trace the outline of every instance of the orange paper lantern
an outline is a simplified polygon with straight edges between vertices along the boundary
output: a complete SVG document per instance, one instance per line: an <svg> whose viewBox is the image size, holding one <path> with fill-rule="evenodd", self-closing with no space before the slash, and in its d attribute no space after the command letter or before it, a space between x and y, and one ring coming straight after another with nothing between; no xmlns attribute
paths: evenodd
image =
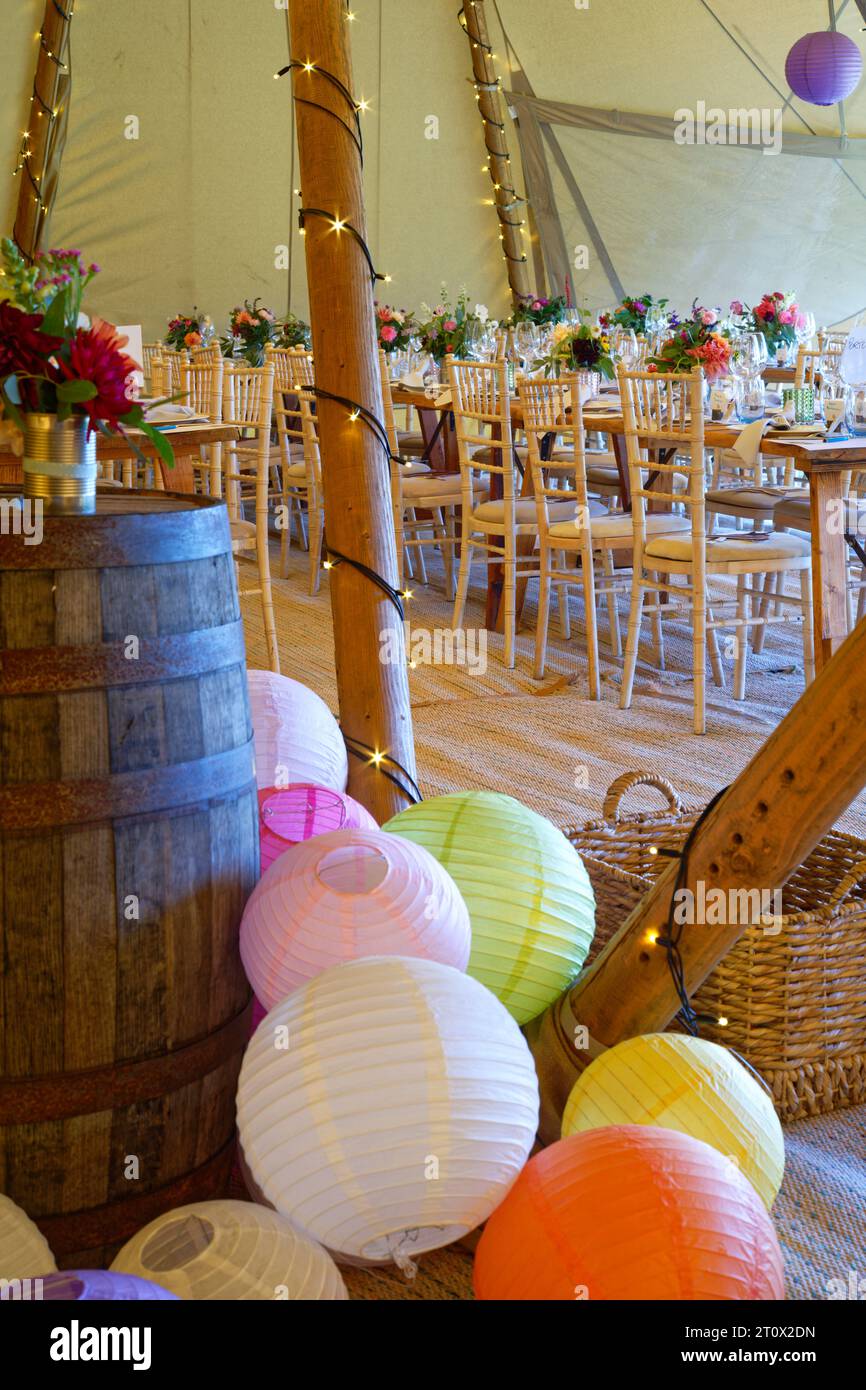
<svg viewBox="0 0 866 1390"><path fill-rule="evenodd" d="M752 1185L729 1160L703 1141L659 1127L623 1125L593 1129L556 1143L530 1159L505 1199L489 1219L475 1254L475 1294L481 1300L774 1300L784 1298L783 1260L770 1217Z"/></svg>

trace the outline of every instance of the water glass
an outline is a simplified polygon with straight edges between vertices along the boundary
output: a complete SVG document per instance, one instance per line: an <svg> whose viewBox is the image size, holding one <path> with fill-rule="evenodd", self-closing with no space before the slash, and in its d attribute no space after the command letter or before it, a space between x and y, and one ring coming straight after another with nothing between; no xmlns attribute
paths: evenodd
<svg viewBox="0 0 866 1390"><path fill-rule="evenodd" d="M743 422L750 422L764 417L766 401L765 386L762 376L758 376L741 382L738 387L737 394L737 410L738 418Z"/></svg>
<svg viewBox="0 0 866 1390"><path fill-rule="evenodd" d="M861 383L849 386L846 392L846 425L854 436L866 436L866 383Z"/></svg>

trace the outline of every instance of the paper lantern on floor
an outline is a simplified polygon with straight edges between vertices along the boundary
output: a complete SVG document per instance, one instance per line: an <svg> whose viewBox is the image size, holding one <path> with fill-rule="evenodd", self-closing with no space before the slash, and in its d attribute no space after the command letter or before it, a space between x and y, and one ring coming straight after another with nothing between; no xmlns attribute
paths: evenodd
<svg viewBox="0 0 866 1390"><path fill-rule="evenodd" d="M273 1008L247 1048L238 1085L238 1127L246 1164L266 1199L312 1237L338 1254L375 1262L404 1264L413 1255L447 1244L477 1227L496 1207L523 1166L536 1136L539 1093L531 1054L515 1022L487 989L455 968L431 960L392 957L364 959L330 968Z"/></svg>
<svg viewBox="0 0 866 1390"><path fill-rule="evenodd" d="M405 837L427 848L452 875L469 909L473 946L467 971L496 994L520 1024L531 1020L557 998L580 970L594 935L594 893L580 858L565 836L549 821L508 796L491 792L463 791L427 800L396 815L382 829Z"/></svg>
<svg viewBox="0 0 866 1390"><path fill-rule="evenodd" d="M778 1300L784 1298L784 1266L772 1222L755 1189L733 1164L700 1140L661 1127L625 1125L595 1129L557 1142L533 1157L488 1223L476 1251L474 1278L476 1297L485 1300Z"/></svg>
<svg viewBox="0 0 866 1390"><path fill-rule="evenodd" d="M322 1248L303 1236L282 1215L247 1201L221 1200L190 1204L160 1216L136 1234L120 1251L110 1269L155 1281L184 1300L306 1300L321 1301L344 1300L348 1297L341 1275L329 1255Z"/></svg>
<svg viewBox="0 0 866 1390"><path fill-rule="evenodd" d="M36 1277L56 1270L57 1266L47 1241L34 1223L20 1207L5 1195L0 1194L0 1279L10 1280Z"/></svg>
<svg viewBox="0 0 866 1390"><path fill-rule="evenodd" d="M254 732L256 773L259 788L285 787L295 783L313 783L344 792L348 778L347 752L338 724L323 700L307 687L296 681L269 671L247 670L252 723Z"/></svg>
<svg viewBox="0 0 866 1390"><path fill-rule="evenodd" d="M804 101L821 106L830 106L844 100L853 93L862 76L863 62L859 46L851 39L838 31L830 30L806 34L789 50L785 67L786 80L794 93Z"/></svg>
<svg viewBox="0 0 866 1390"><path fill-rule="evenodd" d="M562 1137L608 1125L643 1124L672 1129L706 1142L734 1163L749 1179L769 1209L780 1187L784 1169L784 1143L781 1126L769 1095L743 1065L725 1048L704 1039L668 1033L633 1037L600 1054L578 1078L566 1104L562 1124Z"/></svg>
<svg viewBox="0 0 866 1390"><path fill-rule="evenodd" d="M369 812L358 802L343 792L309 783L299 783L289 787L260 789L258 793L260 824L261 868L262 874L278 856L292 846L319 835L342 829L379 829L378 824Z"/></svg>
<svg viewBox="0 0 866 1390"><path fill-rule="evenodd" d="M247 902L240 928L240 950L244 968L258 1000L269 1008L326 968L358 957L395 955L428 957L464 970L470 954L469 913L452 879L432 855L415 843L379 830L342 830L310 839L286 851L265 873Z"/></svg>
<svg viewBox="0 0 866 1390"><path fill-rule="evenodd" d="M46 1301L177 1301L178 1295L149 1280L111 1271L95 1269L86 1269L49 1274L42 1278L42 1298Z"/></svg>

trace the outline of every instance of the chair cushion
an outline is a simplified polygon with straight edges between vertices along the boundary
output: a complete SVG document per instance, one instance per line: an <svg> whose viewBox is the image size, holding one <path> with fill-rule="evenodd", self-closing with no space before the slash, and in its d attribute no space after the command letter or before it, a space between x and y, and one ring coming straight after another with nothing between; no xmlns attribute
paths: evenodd
<svg viewBox="0 0 866 1390"><path fill-rule="evenodd" d="M459 502L461 495L461 478L459 474L437 474L429 473L406 477L402 474L402 494L404 502L422 506L418 499L423 497L432 498L453 498ZM476 494L486 490L486 485L478 479L473 479L473 487Z"/></svg>
<svg viewBox="0 0 866 1390"><path fill-rule="evenodd" d="M593 504L590 502L591 528L593 537L599 539L617 539L621 537L625 542L631 541L633 534L632 518L630 513L614 513L604 512L596 517L593 511ZM648 534L662 532L666 534L687 531L691 528L687 518L667 513L653 513L646 516L646 528ZM566 523L557 523L549 527L549 536L565 539L574 539L578 537L577 524L573 521Z"/></svg>
<svg viewBox="0 0 866 1390"><path fill-rule="evenodd" d="M398 445L400 453L407 456L423 454L426 446L423 436L420 432L402 432L398 431Z"/></svg>
<svg viewBox="0 0 866 1390"><path fill-rule="evenodd" d="M811 520L810 499L808 491L802 491L798 494L789 493L773 510L773 525L780 527L789 527L809 534L811 530ZM843 521L845 530L861 535L866 524L866 499L847 498Z"/></svg>
<svg viewBox="0 0 866 1390"><path fill-rule="evenodd" d="M603 463L596 464L587 457L586 474L588 483L599 485L611 485L619 487L620 483L620 477L619 472L615 464L610 465Z"/></svg>
<svg viewBox="0 0 866 1390"><path fill-rule="evenodd" d="M286 477L289 478L304 480L306 477L306 465L304 461L290 465L290 466L285 472Z"/></svg>
<svg viewBox="0 0 866 1390"><path fill-rule="evenodd" d="M238 543L245 544L255 540L256 536L256 527L254 523L246 520L238 520L230 522L230 533L233 546Z"/></svg>
<svg viewBox="0 0 866 1390"><path fill-rule="evenodd" d="M473 517L478 520L487 524L502 522L504 517L504 503L501 499L482 503L473 510ZM536 503L534 498L523 498L515 502L515 520L518 525L529 525L535 523L537 519ZM574 518L576 503L568 501L550 503L548 510L551 521L566 521Z"/></svg>
<svg viewBox="0 0 866 1390"><path fill-rule="evenodd" d="M808 493L804 496L796 498L789 496L777 503L772 514L774 527L788 527L809 533L811 529L810 499Z"/></svg>
<svg viewBox="0 0 866 1390"><path fill-rule="evenodd" d="M761 559L781 560L808 557L810 553L810 545L806 539L784 533L774 532L765 533L769 539L760 542L747 540L747 533L734 533L708 538L706 552L708 564L754 562L756 569L760 569ZM688 561L693 553L691 535L679 536L659 536L648 541L645 552L647 562L654 558L676 561Z"/></svg>
<svg viewBox="0 0 866 1390"><path fill-rule="evenodd" d="M473 461L477 461L481 465L492 465L498 467L502 466L503 454L502 449L489 446L472 446L470 450ZM528 459L528 450L522 446L513 446L513 451L522 466L526 466Z"/></svg>
<svg viewBox="0 0 866 1390"><path fill-rule="evenodd" d="M405 479L429 475L432 471L430 465L419 460L414 460L411 462L399 465L400 478Z"/></svg>
<svg viewBox="0 0 866 1390"><path fill-rule="evenodd" d="M723 511L730 508L733 514L749 512L761 512L770 515L777 504L789 496L802 496L802 490L793 491L782 487L726 487L706 491L706 501L708 509L714 511Z"/></svg>

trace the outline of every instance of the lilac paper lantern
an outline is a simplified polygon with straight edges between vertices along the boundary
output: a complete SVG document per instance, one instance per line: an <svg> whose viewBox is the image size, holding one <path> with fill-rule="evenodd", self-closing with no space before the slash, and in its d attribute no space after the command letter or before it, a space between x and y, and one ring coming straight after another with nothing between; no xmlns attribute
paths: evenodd
<svg viewBox="0 0 866 1390"><path fill-rule="evenodd" d="M804 101L820 106L831 106L847 98L855 90L862 76L863 60L859 47L852 39L836 31L822 31L807 34L794 45L788 55L785 68L786 78L792 91Z"/></svg>
<svg viewBox="0 0 866 1390"><path fill-rule="evenodd" d="M42 1276L42 1300L49 1301L178 1301L178 1295L148 1280L131 1275L96 1269L62 1271Z"/></svg>
<svg viewBox="0 0 866 1390"><path fill-rule="evenodd" d="M329 967L363 957L403 956L434 960L463 971L468 963L471 942L469 912L452 877L426 849L404 838L376 830L355 829L323 834L286 850L265 873L247 902L240 928L240 951L244 968L257 998L268 1010Z"/></svg>
<svg viewBox="0 0 866 1390"><path fill-rule="evenodd" d="M300 783L284 788L267 788L259 791L261 873L265 872L272 862L290 847L319 835L343 829L379 829L377 822L361 804L346 794L310 783Z"/></svg>
<svg viewBox="0 0 866 1390"><path fill-rule="evenodd" d="M348 778L348 757L339 725L326 704L316 693L298 681L269 671L251 669L247 672L251 719L253 727L257 784L259 788L284 787L298 783L314 783L344 792Z"/></svg>

